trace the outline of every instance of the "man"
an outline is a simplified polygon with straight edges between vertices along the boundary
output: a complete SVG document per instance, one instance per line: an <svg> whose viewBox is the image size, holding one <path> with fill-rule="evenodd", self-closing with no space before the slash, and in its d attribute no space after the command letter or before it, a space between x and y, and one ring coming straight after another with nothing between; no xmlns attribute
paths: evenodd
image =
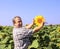
<svg viewBox="0 0 60 49"><path fill-rule="evenodd" d="M14 45L14 49L28 49L29 43L30 45L29 37L34 33L38 31L43 27L44 23L43 21L40 26L36 27L33 29L31 29L32 25L34 24L34 20L33 19L32 23L27 26L23 27L23 25L22 20L20 16L15 16L13 19L13 24L14 26L13 31L13 35Z"/></svg>

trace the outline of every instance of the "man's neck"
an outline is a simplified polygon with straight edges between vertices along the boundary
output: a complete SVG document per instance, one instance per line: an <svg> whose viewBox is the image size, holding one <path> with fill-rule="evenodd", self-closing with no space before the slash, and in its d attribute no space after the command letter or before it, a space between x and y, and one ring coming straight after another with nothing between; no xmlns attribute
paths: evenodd
<svg viewBox="0 0 60 49"><path fill-rule="evenodd" d="M13 26L16 28L21 28L23 26Z"/></svg>

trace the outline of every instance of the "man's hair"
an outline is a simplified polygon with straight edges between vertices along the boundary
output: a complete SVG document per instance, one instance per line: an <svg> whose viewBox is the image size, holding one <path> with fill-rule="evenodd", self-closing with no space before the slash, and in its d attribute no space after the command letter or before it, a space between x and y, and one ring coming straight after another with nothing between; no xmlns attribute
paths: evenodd
<svg viewBox="0 0 60 49"><path fill-rule="evenodd" d="M21 17L19 16L15 16L12 21L14 25L15 23L15 18L17 18L21 19Z"/></svg>

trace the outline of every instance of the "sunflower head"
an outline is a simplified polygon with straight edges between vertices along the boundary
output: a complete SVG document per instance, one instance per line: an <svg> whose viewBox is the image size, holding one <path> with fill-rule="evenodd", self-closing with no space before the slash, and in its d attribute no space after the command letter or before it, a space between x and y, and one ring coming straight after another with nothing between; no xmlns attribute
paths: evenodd
<svg viewBox="0 0 60 49"><path fill-rule="evenodd" d="M43 16L37 16L33 19L35 20L35 24L38 26L43 22L45 22L45 20Z"/></svg>

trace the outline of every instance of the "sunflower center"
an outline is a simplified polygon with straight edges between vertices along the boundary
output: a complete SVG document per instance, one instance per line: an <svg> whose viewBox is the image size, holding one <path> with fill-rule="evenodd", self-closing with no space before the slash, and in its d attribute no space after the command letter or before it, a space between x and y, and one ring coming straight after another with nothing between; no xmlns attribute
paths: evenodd
<svg viewBox="0 0 60 49"><path fill-rule="evenodd" d="M43 21L40 19L38 19L37 22L40 23Z"/></svg>

